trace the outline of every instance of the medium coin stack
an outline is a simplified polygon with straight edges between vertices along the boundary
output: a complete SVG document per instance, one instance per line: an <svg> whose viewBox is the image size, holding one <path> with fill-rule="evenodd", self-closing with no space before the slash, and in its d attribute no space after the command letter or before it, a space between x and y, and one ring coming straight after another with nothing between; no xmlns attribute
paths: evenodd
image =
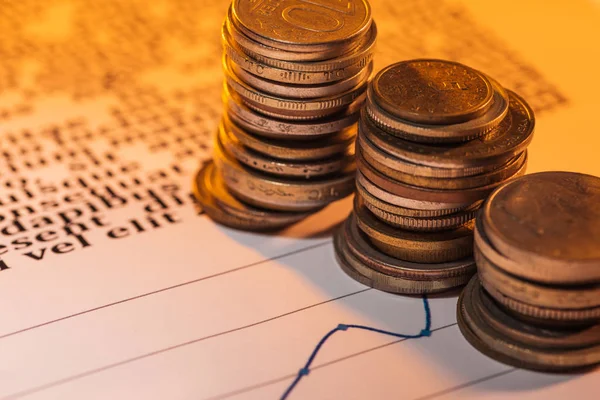
<svg viewBox="0 0 600 400"><path fill-rule="evenodd" d="M412 60L391 65L379 72L369 86L367 104L361 115L356 146L357 174L357 193L353 212L335 238L336 254L341 267L355 279L380 290L409 294L440 292L466 284L477 269L472 255L474 219L484 200L493 189L505 182L524 173L527 160L526 148L532 139L534 124L534 114L523 99L480 72L458 63L440 60Z"/></svg>
<svg viewBox="0 0 600 400"><path fill-rule="evenodd" d="M224 82L223 97L225 109L214 144L213 161L203 166L195 180L195 192L206 213L215 221L235 228L255 231L277 229L293 224L334 201L350 195L354 190L355 165L353 148L360 108L366 97L367 82L372 72L372 59L377 33L368 1L360 0L349 3L318 0L263 1L233 0L222 29Z"/></svg>
<svg viewBox="0 0 600 400"><path fill-rule="evenodd" d="M519 367L547 371L559 371L600 364L600 178L576 173L564 172L545 172L525 176L498 188L485 203L475 227L475 257L479 276L473 278L459 299L457 314L460 329L467 340L480 351L502 362Z"/></svg>

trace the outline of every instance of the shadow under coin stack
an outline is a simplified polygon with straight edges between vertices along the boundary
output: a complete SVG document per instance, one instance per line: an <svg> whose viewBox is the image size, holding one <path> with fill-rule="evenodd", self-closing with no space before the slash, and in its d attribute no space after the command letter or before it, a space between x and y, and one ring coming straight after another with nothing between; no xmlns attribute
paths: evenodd
<svg viewBox="0 0 600 400"><path fill-rule="evenodd" d="M353 212L336 235L334 242L338 261L347 274L368 286L393 293L416 294L441 292L466 284L476 270L472 254L474 218L483 201L495 187L525 172L527 158L526 148L533 137L534 114L524 100L481 73L461 64L439 60L412 60L391 65L378 73L369 87L367 104L361 115L356 150L357 172L357 192Z"/></svg>
<svg viewBox="0 0 600 400"><path fill-rule="evenodd" d="M490 196L482 210L475 229L475 257L479 276L472 279L459 299L457 314L460 330L468 341L481 352L501 362L523 368L547 371L560 371L600 364L600 178L581 174L565 172L544 172L525 176L502 186Z"/></svg>
<svg viewBox="0 0 600 400"><path fill-rule="evenodd" d="M364 0L353 2L351 7L338 2L322 1L257 2L246 0L233 0L222 30L225 110L214 144L213 161L203 166L195 180L195 193L207 215L217 222L235 228L255 231L278 229L292 224L333 202L353 193L355 171L354 148L359 110L365 99L367 82L372 70L372 58L377 34L369 4Z"/></svg>

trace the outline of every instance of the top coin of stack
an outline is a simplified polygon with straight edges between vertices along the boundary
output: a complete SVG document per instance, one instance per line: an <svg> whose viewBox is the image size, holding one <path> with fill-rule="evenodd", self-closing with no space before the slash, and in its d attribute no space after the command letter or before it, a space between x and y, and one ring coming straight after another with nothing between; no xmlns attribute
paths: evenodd
<svg viewBox="0 0 600 400"><path fill-rule="evenodd" d="M222 29L225 110L216 139L213 161L202 168L195 179L195 192L206 213L216 221L237 228L251 230L264 230L284 227L353 192L355 167L353 147L359 110L366 96L366 85L372 70L372 59L377 33L368 2L364 0L348 1L306 0L274 1L233 0Z"/></svg>
<svg viewBox="0 0 600 400"><path fill-rule="evenodd" d="M600 363L600 178L582 174L566 172L544 172L525 176L500 187L489 197L477 221L475 232L475 257L479 277L471 282L459 301L458 318L461 331L470 342L484 353L503 362L521 367L545 370L565 370Z"/></svg>
<svg viewBox="0 0 600 400"><path fill-rule="evenodd" d="M525 101L482 73L464 65L444 60L410 60L391 65L377 74L369 86L367 104L361 115L356 146L357 172L357 199L353 213L338 234L337 255L343 269L356 279L379 289L400 293L427 293L446 290L466 283L475 271L473 257L473 220L483 201L494 188L524 173L527 160L526 148L532 139L534 124L533 113Z"/></svg>

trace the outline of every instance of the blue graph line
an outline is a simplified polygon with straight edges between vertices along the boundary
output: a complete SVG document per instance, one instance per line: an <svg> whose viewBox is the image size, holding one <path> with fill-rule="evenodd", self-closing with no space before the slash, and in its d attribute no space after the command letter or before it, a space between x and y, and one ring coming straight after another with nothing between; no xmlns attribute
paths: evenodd
<svg viewBox="0 0 600 400"><path fill-rule="evenodd" d="M426 296L423 296L423 303L425 315L425 328L421 330L419 334L413 335L408 335L379 329L367 326L349 324L340 324L336 327L328 332L318 343L302 369L300 369L295 379L286 390L280 399L285 400L291 393L303 377L308 375L310 371L310 367L319 351L328 339L334 334L339 331L346 331L351 328L369 331L400 338L409 339L415 339L423 337L427 337L431 335L431 314L428 300Z"/></svg>

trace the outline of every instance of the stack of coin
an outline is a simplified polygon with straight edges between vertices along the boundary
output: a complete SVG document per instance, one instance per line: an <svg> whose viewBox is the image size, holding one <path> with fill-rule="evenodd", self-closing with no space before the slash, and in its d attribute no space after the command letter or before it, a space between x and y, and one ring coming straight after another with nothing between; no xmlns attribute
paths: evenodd
<svg viewBox="0 0 600 400"><path fill-rule="evenodd" d="M356 146L357 174L357 193L354 211L338 234L335 242L338 261L344 270L355 279L378 289L398 293L429 293L442 291L466 284L476 269L472 254L474 219L484 200L497 186L524 173L527 160L526 148L532 139L534 124L533 113L525 101L482 73L460 64L441 60L412 60L391 65L377 74L369 86L367 104L361 115Z"/></svg>
<svg viewBox="0 0 600 400"><path fill-rule="evenodd" d="M195 192L206 213L217 222L236 228L250 230L267 230L281 228L296 222L334 201L350 195L354 190L355 165L353 148L360 108L366 97L367 82L372 72L372 59L377 33L368 1L360 0L345 4L322 0L263 1L233 0L222 29L224 82L223 98L225 111L215 139L213 161L202 167L195 180Z"/></svg>
<svg viewBox="0 0 600 400"><path fill-rule="evenodd" d="M526 176L508 183L495 191L486 202L477 221L475 231L475 258L479 274L469 284L459 299L457 317L461 331L468 341L483 353L508 364L537 370L558 371L588 366L600 363L600 178L576 173L562 172L544 172Z"/></svg>

